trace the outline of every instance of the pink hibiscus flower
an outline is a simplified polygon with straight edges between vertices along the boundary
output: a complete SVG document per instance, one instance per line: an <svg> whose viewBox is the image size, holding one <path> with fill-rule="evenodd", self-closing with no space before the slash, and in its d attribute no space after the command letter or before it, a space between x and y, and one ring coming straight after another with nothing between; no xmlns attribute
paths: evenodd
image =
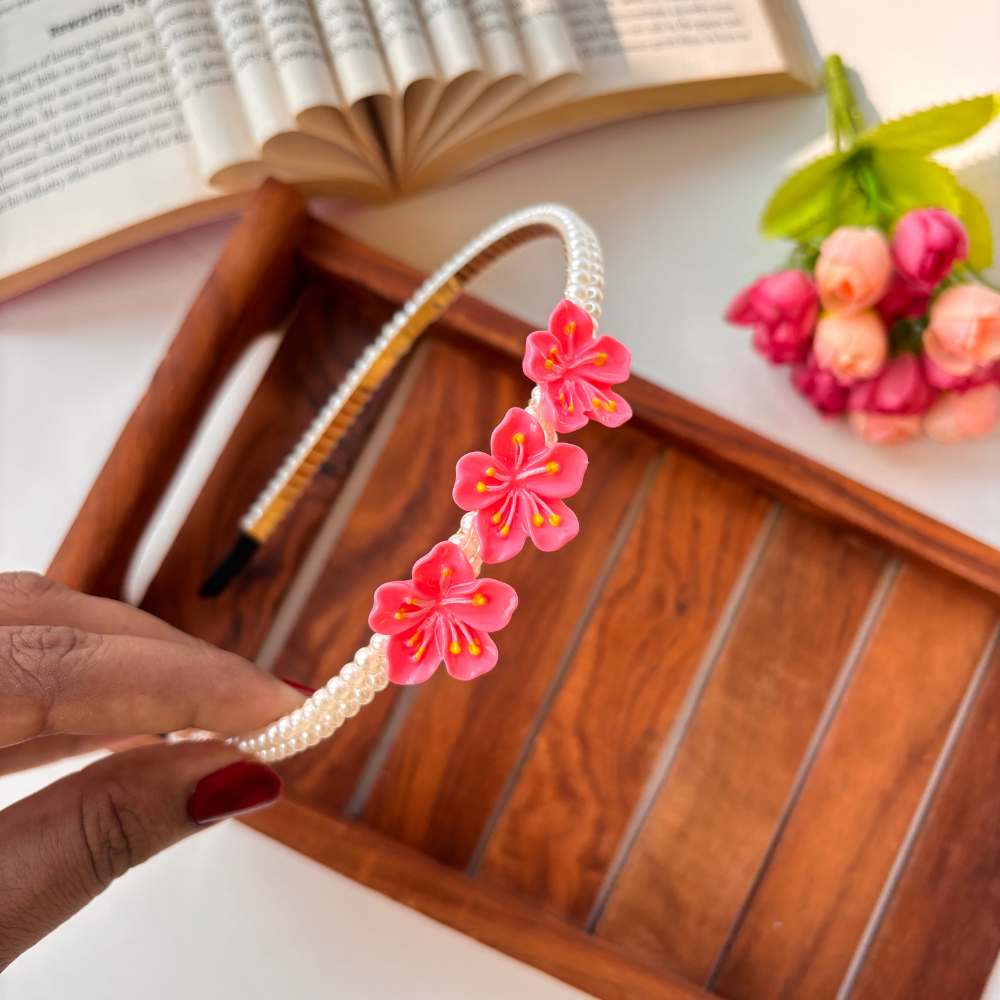
<svg viewBox="0 0 1000 1000"><path fill-rule="evenodd" d="M498 658L497 647L488 633L506 626L517 605L517 593L507 584L492 579L476 580L469 561L456 544L447 541L440 543L414 564L411 580L385 583L376 590L369 625L375 632L391 636L385 650L389 680L399 684L421 683L432 675L443 659L449 675L462 680L469 680L492 669Z"/></svg>
<svg viewBox="0 0 1000 1000"><path fill-rule="evenodd" d="M523 409L511 408L491 436L491 454L475 452L464 455L457 464L453 499L463 509L476 512L476 526L484 562L495 563L506 561L519 553L528 535L541 551L553 551L575 537L579 529L579 521L562 500L579 491L588 462L586 452L574 445L561 442L546 448L544 431L538 421Z"/></svg>
<svg viewBox="0 0 1000 1000"><path fill-rule="evenodd" d="M619 426L631 417L631 410L627 402L609 387L629 378L630 351L610 336L593 337L593 322L585 310L564 298L550 315L548 331L532 332L527 339L523 369L526 375L540 385L542 417L560 433L570 432L584 426L589 418L611 427Z"/></svg>

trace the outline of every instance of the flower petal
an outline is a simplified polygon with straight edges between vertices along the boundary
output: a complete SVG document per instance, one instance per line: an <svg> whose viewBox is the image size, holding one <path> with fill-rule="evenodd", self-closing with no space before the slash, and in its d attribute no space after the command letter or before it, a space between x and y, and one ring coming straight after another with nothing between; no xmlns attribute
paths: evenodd
<svg viewBox="0 0 1000 1000"><path fill-rule="evenodd" d="M608 427L618 427L632 417L632 411L626 400L606 386L593 386L595 393L590 400L592 408L587 411L587 416L591 419L595 420ZM602 400L600 408L596 405L595 400Z"/></svg>
<svg viewBox="0 0 1000 1000"><path fill-rule="evenodd" d="M505 465L505 472L509 473L517 467L518 448L521 449L522 462L545 447L544 432L539 422L524 409L513 406L491 434L491 447L492 457Z"/></svg>
<svg viewBox="0 0 1000 1000"><path fill-rule="evenodd" d="M429 678L435 672L443 657L438 629L430 636L418 636L418 629L409 629L408 631L391 637L386 645L386 660L388 677L393 683L407 685L421 683Z"/></svg>
<svg viewBox="0 0 1000 1000"><path fill-rule="evenodd" d="M626 381L629 377L631 354L625 346L610 336L603 335L580 348L572 367L573 374L586 379L607 384L615 384Z"/></svg>
<svg viewBox="0 0 1000 1000"><path fill-rule="evenodd" d="M467 511L479 510L498 502L504 497L506 490L494 488L502 485L497 479L495 474L498 470L505 475L510 475L504 463L483 452L472 452L463 456L456 465L456 480L452 496L458 506ZM489 470L493 470L492 476Z"/></svg>
<svg viewBox="0 0 1000 1000"><path fill-rule="evenodd" d="M567 360L572 361L576 353L587 342L593 340L593 322L589 314L579 306L567 299L562 299L550 315L548 330L560 340Z"/></svg>
<svg viewBox="0 0 1000 1000"><path fill-rule="evenodd" d="M522 369L527 377L533 381L541 383L557 377L552 368L546 367L546 362L552 361L554 365L553 351L559 356L562 351L562 344L554 335L545 331L537 331L528 335L526 342L525 355L522 365Z"/></svg>
<svg viewBox="0 0 1000 1000"><path fill-rule="evenodd" d="M449 596L449 601L444 607L450 614L472 628L488 631L494 631L505 627L517 606L518 600L516 592L510 585L491 578L485 578L471 583L455 586ZM460 603L450 603L453 598L466 598Z"/></svg>
<svg viewBox="0 0 1000 1000"><path fill-rule="evenodd" d="M498 524L493 522L491 512L481 511L477 514L476 525L481 547L480 553L484 563L495 564L509 560L521 551L527 536L527 529L523 519L527 512L526 507L521 508L511 525L509 533L505 535L501 532L502 522Z"/></svg>
<svg viewBox="0 0 1000 1000"><path fill-rule="evenodd" d="M552 500L549 504L554 516L543 517L541 524L530 523L528 530L535 545L539 550L548 552L556 550L576 536L579 530L579 522L576 516L562 500Z"/></svg>
<svg viewBox="0 0 1000 1000"><path fill-rule="evenodd" d="M588 464L588 460L585 450L569 443L560 442L539 454L531 463L532 468L541 468L545 470L535 475L519 479L518 485L544 498L563 498L574 495L580 489Z"/></svg>
<svg viewBox="0 0 1000 1000"><path fill-rule="evenodd" d="M479 652L470 652L470 644L463 638L460 643L461 651L457 654L452 652L450 646L445 649L444 656L447 671L453 677L459 680L470 680L492 669L497 664L498 654L496 645L487 633L472 629L474 643L471 647Z"/></svg>
<svg viewBox="0 0 1000 1000"><path fill-rule="evenodd" d="M554 427L558 433L567 433L583 427L587 422L586 406L589 404L585 397L580 397L574 387L575 380L563 378L556 382L545 383L541 387L541 408L544 419Z"/></svg>
<svg viewBox="0 0 1000 1000"><path fill-rule="evenodd" d="M430 605L420 610L411 603L416 598L427 601L426 597L417 593L411 581L392 581L378 587L374 595L374 604L368 620L370 626L374 632L388 635L392 635L410 630L430 612Z"/></svg>
<svg viewBox="0 0 1000 1000"><path fill-rule="evenodd" d="M448 541L437 543L430 552L415 563L413 569L413 583L420 591L435 597L444 596L452 584L467 582L476 578L468 560L455 543Z"/></svg>

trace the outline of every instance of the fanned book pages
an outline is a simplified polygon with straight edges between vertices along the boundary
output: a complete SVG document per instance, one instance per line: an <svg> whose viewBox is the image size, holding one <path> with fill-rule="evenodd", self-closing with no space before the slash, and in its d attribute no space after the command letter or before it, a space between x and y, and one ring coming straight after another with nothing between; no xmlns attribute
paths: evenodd
<svg viewBox="0 0 1000 1000"><path fill-rule="evenodd" d="M267 175L302 185L306 191L375 201L415 192L559 135L611 120L671 108L805 91L817 84L816 60L793 0L0 0L0 297L5 297L134 243L232 209Z"/></svg>

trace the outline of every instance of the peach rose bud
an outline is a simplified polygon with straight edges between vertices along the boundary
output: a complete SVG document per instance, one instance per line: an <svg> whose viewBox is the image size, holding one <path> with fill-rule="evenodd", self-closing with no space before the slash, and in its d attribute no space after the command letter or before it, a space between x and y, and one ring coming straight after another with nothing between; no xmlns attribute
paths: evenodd
<svg viewBox="0 0 1000 1000"><path fill-rule="evenodd" d="M836 312L858 312L875 304L888 289L892 273L892 264L889 244L879 230L872 228L840 227L823 242L815 268L815 279L821 301L826 309Z"/></svg>
<svg viewBox="0 0 1000 1000"><path fill-rule="evenodd" d="M923 417L923 428L928 437L942 444L953 444L989 433L996 426L1000 412L1000 387L995 384L986 384L962 393L952 392L944 393Z"/></svg>
<svg viewBox="0 0 1000 1000"><path fill-rule="evenodd" d="M853 314L834 313L823 316L818 322L813 346L818 366L844 379L851 380L872 378L880 372L886 363L888 351L888 339L883 323L877 315L869 310Z"/></svg>
<svg viewBox="0 0 1000 1000"><path fill-rule="evenodd" d="M950 374L962 376L971 374L975 367L988 365L1000 358L1000 294L978 285L964 284L945 289L932 305L929 325L924 334L924 346L927 353L936 364Z"/></svg>
<svg viewBox="0 0 1000 1000"><path fill-rule="evenodd" d="M853 430L863 439L879 445L897 444L917 436L921 429L921 417L915 414L886 414L856 411L849 414L849 422Z"/></svg>

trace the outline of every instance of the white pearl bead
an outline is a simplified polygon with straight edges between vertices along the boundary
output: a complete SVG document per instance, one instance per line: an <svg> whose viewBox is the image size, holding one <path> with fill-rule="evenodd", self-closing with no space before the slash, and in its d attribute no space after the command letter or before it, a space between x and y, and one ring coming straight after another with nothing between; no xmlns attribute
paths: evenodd
<svg viewBox="0 0 1000 1000"><path fill-rule="evenodd" d="M251 751L250 743L253 741L240 740L237 746L241 753L247 753Z"/></svg>
<svg viewBox="0 0 1000 1000"><path fill-rule="evenodd" d="M281 739L286 739L291 733L293 728L290 721L289 717L285 716L280 719L277 724L278 734Z"/></svg>
<svg viewBox="0 0 1000 1000"><path fill-rule="evenodd" d="M292 729L297 731L301 729L306 720L301 709L296 709L289 715L288 720Z"/></svg>
<svg viewBox="0 0 1000 1000"><path fill-rule="evenodd" d="M340 672L340 676L349 687L353 688L357 688L363 683L365 676L365 670L353 662L344 666Z"/></svg>
<svg viewBox="0 0 1000 1000"><path fill-rule="evenodd" d="M375 693L374 687L369 681L366 684L359 688L357 692L359 703L363 705L369 703L373 700Z"/></svg>
<svg viewBox="0 0 1000 1000"><path fill-rule="evenodd" d="M352 717L357 714L359 707L358 693L352 690L349 694L344 696L341 700L341 706L346 717Z"/></svg>
<svg viewBox="0 0 1000 1000"><path fill-rule="evenodd" d="M343 723L345 717L342 708L338 704L330 707L320 715L318 722L323 725L328 725L335 729Z"/></svg>
<svg viewBox="0 0 1000 1000"><path fill-rule="evenodd" d="M389 680L387 671L384 667L369 677L374 691L379 691L383 690L388 686Z"/></svg>
<svg viewBox="0 0 1000 1000"><path fill-rule="evenodd" d="M323 709L327 703L331 700L330 694L325 687L323 688L319 688L311 697L311 702L319 709Z"/></svg>
<svg viewBox="0 0 1000 1000"><path fill-rule="evenodd" d="M369 645L372 650L377 652L384 651L389 639L388 636L377 633L373 635Z"/></svg>
<svg viewBox="0 0 1000 1000"><path fill-rule="evenodd" d="M334 676L326 685L326 689L332 697L334 701L340 700L343 696L348 686L344 680L339 676Z"/></svg>
<svg viewBox="0 0 1000 1000"><path fill-rule="evenodd" d="M354 656L354 663L366 672L374 658L373 650L367 645L357 650Z"/></svg>

